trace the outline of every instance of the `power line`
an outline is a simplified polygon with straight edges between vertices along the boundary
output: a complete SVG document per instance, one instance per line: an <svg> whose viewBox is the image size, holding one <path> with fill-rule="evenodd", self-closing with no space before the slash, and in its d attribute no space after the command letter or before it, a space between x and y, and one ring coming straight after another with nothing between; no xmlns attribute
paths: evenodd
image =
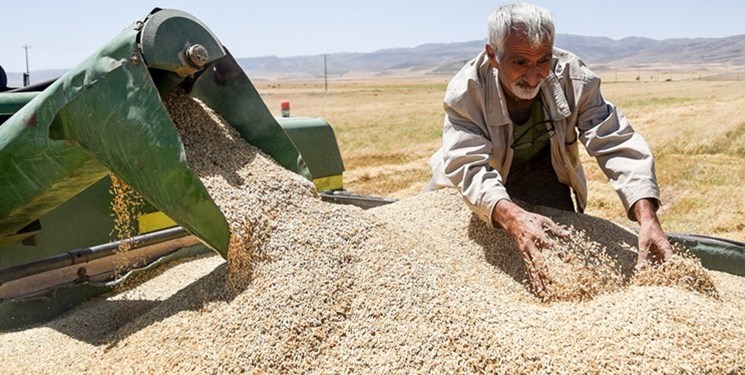
<svg viewBox="0 0 745 375"><path fill-rule="evenodd" d="M329 91L328 90L327 67L327 55L325 54L323 54L324 68L324 82L325 92Z"/></svg>
<svg viewBox="0 0 745 375"><path fill-rule="evenodd" d="M34 48L38 49L49 50L66 50L91 51L95 49L94 47L79 46L61 45L44 45L34 44ZM0 44L0 48L16 48L20 46L17 44ZM25 45L22 45L21 48L25 47Z"/></svg>
<svg viewBox="0 0 745 375"><path fill-rule="evenodd" d="M23 86L29 86L30 84L30 74L29 65L28 50L31 46L24 44L23 47L25 51L26 71L23 76Z"/></svg>

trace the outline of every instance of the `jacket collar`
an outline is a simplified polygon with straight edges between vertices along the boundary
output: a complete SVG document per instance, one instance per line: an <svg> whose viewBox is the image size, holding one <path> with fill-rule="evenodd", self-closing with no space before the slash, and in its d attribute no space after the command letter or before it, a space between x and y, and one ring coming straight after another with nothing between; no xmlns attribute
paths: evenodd
<svg viewBox="0 0 745 375"><path fill-rule="evenodd" d="M548 76L544 81L541 88L541 92L544 98L550 98L554 100L545 100L549 103L544 103L544 104L550 113L552 120L563 120L571 115L569 105L563 90L562 89L558 78L553 70L551 70Z"/></svg>
<svg viewBox="0 0 745 375"><path fill-rule="evenodd" d="M486 109L487 123L498 126L504 126L510 124L511 122L507 108L506 97L501 87L498 76L498 70L491 65L485 52L482 51L480 58L481 63L480 68L486 90L485 105Z"/></svg>

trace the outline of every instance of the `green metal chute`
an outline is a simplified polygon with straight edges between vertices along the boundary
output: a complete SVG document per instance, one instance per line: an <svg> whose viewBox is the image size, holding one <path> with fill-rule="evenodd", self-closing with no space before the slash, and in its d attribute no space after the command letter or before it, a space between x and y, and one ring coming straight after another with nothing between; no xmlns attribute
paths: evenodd
<svg viewBox="0 0 745 375"><path fill-rule="evenodd" d="M700 259L703 266L708 269L715 270L741 276L745 276L745 243L729 239L701 235L693 234L669 234L668 237L672 242L680 244L688 249Z"/></svg>
<svg viewBox="0 0 745 375"><path fill-rule="evenodd" d="M282 166L311 180L311 175L308 168L296 146L267 108L252 83L229 53L226 57L213 63L198 76L191 89L190 93L193 97L198 98L218 113L250 143L257 146L265 153L271 156Z"/></svg>
<svg viewBox="0 0 745 375"><path fill-rule="evenodd" d="M0 244L18 241L34 233L28 225L112 172L135 189L152 205L169 216L211 248L226 257L230 231L225 218L199 179L188 167L182 142L159 95L179 84L188 86L192 93L218 112L248 140L289 169L309 177L307 168L291 140L273 118L248 78L209 30L196 19L181 11L156 9L142 21L134 24L40 93L9 100L8 108L17 108L20 101L31 100L0 126Z"/></svg>
<svg viewBox="0 0 745 375"><path fill-rule="evenodd" d="M5 192L0 200L0 235L10 235L112 172L128 183L150 202L223 255L227 247L229 235L224 217L199 180L187 167L182 144L166 110L161 103L159 93L136 47L138 28L130 27L92 56L74 68L37 96L0 127L0 137L3 143L0 149L0 168L3 172L0 182Z"/></svg>

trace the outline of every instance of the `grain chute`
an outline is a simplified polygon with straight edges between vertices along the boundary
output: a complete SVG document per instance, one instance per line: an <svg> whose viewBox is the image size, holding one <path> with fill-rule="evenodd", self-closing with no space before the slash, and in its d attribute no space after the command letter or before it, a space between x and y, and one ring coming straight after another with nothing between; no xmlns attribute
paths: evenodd
<svg viewBox="0 0 745 375"><path fill-rule="evenodd" d="M143 214L137 218L138 234L129 240L134 249L125 260L127 269L143 267L179 249L210 248L225 258L230 235L225 218L197 176L187 166L183 145L160 96L177 87L208 105L245 138L284 167L316 182L325 189L337 188L332 177L340 174L344 168L329 125L320 119L292 119L287 133L267 108L249 78L210 30L197 19L182 11L156 8L58 79L32 86L8 89L4 71L0 94L0 289L0 328L44 319L96 293L110 289L115 263L112 255L120 244L109 236L114 224L110 216L110 173L137 191L146 201ZM307 152L310 159L323 152L323 167L315 166L313 175L288 133L297 133L326 149ZM45 308L26 308L36 302Z"/></svg>

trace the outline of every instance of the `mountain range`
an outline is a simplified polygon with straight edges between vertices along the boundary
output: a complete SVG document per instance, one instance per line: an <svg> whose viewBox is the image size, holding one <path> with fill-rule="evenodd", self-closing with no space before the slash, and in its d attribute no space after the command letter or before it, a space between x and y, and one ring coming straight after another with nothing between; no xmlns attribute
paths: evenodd
<svg viewBox="0 0 745 375"><path fill-rule="evenodd" d="M251 79L315 79L325 77L384 76L438 74L452 74L482 50L486 39L465 42L424 44L416 47L384 49L367 53L340 53L285 57L269 56L245 58L235 57ZM719 38L682 38L659 40L640 37L628 37L617 41L610 38L557 34L555 46L574 52L591 68L637 68L679 65L698 65L745 66L745 34ZM66 69L31 71L32 84L60 76ZM21 73L7 72L9 86L19 85L22 79Z"/></svg>
<svg viewBox="0 0 745 375"><path fill-rule="evenodd" d="M593 37L564 34L558 34L555 43L557 47L576 53L589 66L595 68L633 68L678 65L706 65L745 66L745 35L717 38L686 38L659 40L632 36L617 41L606 37ZM335 53L326 56L325 68L327 76L364 75L439 74L452 74L482 50L486 39L474 41L455 43L432 43L410 48L385 49L368 53ZM324 55L281 57L272 56L236 59L250 77L299 78L324 78Z"/></svg>

